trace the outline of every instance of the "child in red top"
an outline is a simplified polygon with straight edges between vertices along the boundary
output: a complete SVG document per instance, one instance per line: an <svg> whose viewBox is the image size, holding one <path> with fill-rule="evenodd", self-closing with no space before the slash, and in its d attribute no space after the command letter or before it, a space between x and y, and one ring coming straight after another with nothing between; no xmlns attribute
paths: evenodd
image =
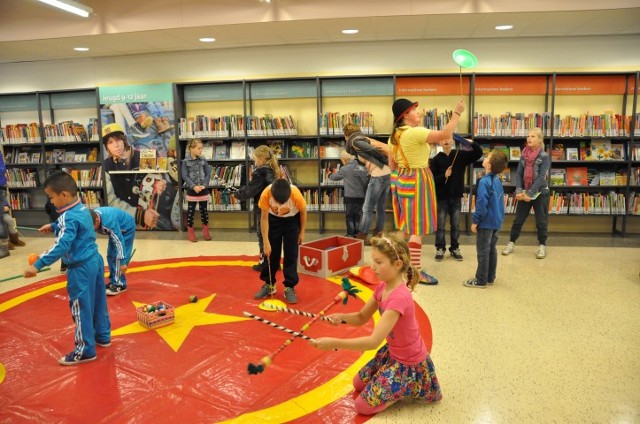
<svg viewBox="0 0 640 424"><path fill-rule="evenodd" d="M360 370L354 378L354 389L360 393L355 403L357 412L366 415L376 414L402 398L415 398L428 402L439 401L442 397L434 366L420 333L420 329L415 317L415 308L411 292L420 279L419 270L411 265L409 248L406 242L397 236L384 234L371 239L373 264L372 268L378 278L384 282L377 286L373 296L359 312L330 315L331 323L337 325L342 322L352 325L364 325L379 309L381 318L370 336L347 339L324 337L309 341L314 346L322 350L337 349L350 349L363 351L375 349L386 338L387 343L379 349L374 358Z"/></svg>

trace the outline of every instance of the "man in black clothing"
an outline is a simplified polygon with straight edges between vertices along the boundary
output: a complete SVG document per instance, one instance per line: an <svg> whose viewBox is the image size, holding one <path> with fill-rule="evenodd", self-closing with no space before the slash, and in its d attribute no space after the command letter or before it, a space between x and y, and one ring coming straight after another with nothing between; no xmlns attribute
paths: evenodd
<svg viewBox="0 0 640 424"><path fill-rule="evenodd" d="M463 260L459 247L459 224L461 209L461 201L464 191L464 182L465 170L468 166L481 158L482 154L482 148L471 140L465 139L455 133L453 139L445 140L442 145L443 151L434 156L430 161L430 167L435 180L437 204L437 227L435 244L436 250L436 261L443 261L446 250L445 231L446 216L449 215L450 219L451 241L449 250L452 257L459 262ZM453 144L458 141L458 148L453 152Z"/></svg>

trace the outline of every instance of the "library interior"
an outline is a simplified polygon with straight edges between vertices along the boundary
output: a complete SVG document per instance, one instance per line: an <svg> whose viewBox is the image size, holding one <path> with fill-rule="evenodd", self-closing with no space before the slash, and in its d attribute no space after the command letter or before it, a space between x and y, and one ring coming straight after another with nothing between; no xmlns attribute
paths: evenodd
<svg viewBox="0 0 640 424"><path fill-rule="evenodd" d="M0 186L3 209L0 240L0 422L171 422L177 418L196 423L519 423L640 423L640 4L635 0L539 2L379 0L190 0L137 3L121 0L3 0L0 5ZM50 186L60 170L72 176L78 199L62 205ZM97 258L104 266L95 300L85 264ZM414 287L411 272L399 271L400 290L394 287L387 262L420 271ZM287 200L280 203L274 176L287 181ZM104 318L87 319L104 306L110 331L98 334ZM355 123L366 154L344 130ZM366 174L361 194L354 195L356 169ZM499 215L499 228L483 226L488 212ZM406 144L410 134L424 134L419 147ZM492 173L497 156L506 158L503 172ZM459 180L453 203L442 193ZM421 361L405 359L419 349ZM95 208L103 221L89 221Z"/></svg>

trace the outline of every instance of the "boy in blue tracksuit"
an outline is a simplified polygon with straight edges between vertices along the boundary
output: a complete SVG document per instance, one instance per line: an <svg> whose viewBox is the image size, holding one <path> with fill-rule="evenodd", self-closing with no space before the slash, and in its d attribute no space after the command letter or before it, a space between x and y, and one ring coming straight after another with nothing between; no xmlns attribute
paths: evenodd
<svg viewBox="0 0 640 424"><path fill-rule="evenodd" d="M476 243L478 264L475 277L468 280L463 284L468 287L486 288L487 284L493 284L496 277L497 259L497 249L498 233L504 221L504 205L502 181L498 176L507 165L507 159L505 153L494 149L482 162L487 174L479 180L476 195L476 208L472 218L473 223L471 228L472 232L477 233Z"/></svg>
<svg viewBox="0 0 640 424"><path fill-rule="evenodd" d="M63 258L67 266L67 289L72 317L75 323L74 341L76 346L73 351L59 359L60 365L74 365L96 359L96 344L107 348L111 343L111 327L104 286L104 261L99 253L91 216L86 206L81 203L77 193L78 189L75 181L67 172L55 171L44 182L44 190L52 203L60 214L56 221L42 226L39 231L44 233L55 232L55 242L51 248L40 255L36 262L25 269L24 277L34 277L40 269Z"/></svg>
<svg viewBox="0 0 640 424"><path fill-rule="evenodd" d="M126 212L118 208L112 207L97 207L91 211L95 231L100 234L108 236L107 261L110 273L109 280L109 284L106 289L106 295L117 295L127 290L126 273L131 256L136 229L136 224L134 218Z"/></svg>

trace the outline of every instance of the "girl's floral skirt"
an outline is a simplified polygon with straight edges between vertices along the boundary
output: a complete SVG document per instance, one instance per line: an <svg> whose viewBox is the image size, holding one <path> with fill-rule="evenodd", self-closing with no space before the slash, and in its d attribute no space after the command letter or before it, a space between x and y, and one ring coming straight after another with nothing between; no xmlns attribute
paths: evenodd
<svg viewBox="0 0 640 424"><path fill-rule="evenodd" d="M428 402L439 401L442 397L433 362L428 354L423 362L412 365L406 365L392 358L388 350L387 344L380 348L373 359L359 371L359 377L366 386L360 395L368 404L374 407L384 403L391 403L404 398L413 398Z"/></svg>

